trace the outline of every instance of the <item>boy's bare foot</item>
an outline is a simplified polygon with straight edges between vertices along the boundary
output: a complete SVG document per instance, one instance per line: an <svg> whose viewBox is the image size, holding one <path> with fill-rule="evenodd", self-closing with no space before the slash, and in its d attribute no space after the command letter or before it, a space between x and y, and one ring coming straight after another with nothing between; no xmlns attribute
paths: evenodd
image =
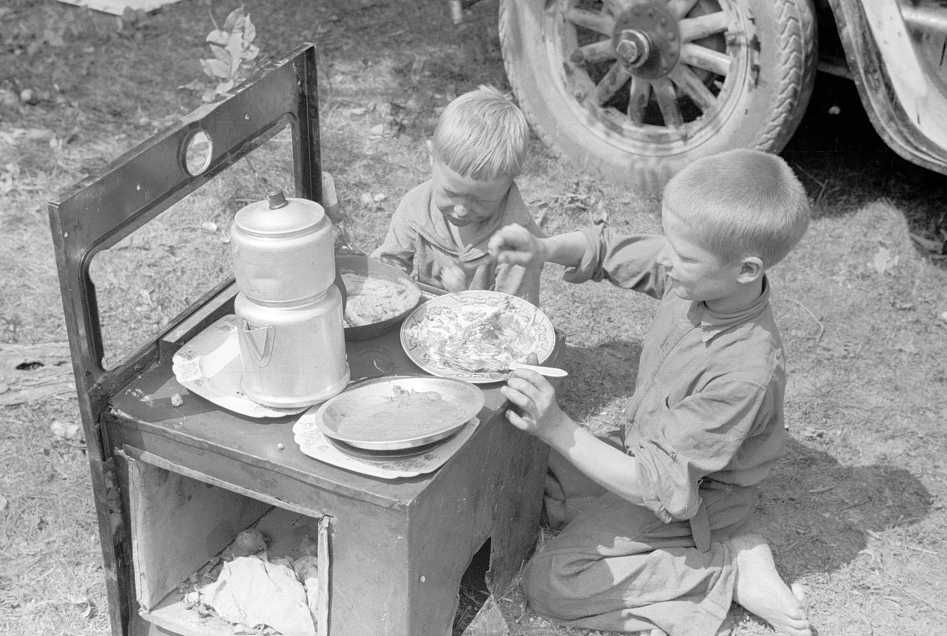
<svg viewBox="0 0 947 636"><path fill-rule="evenodd" d="M730 544L735 553L736 573L736 583L733 600L750 612L768 622L777 632L791 636L812 636L813 632L809 622L804 604L804 588L794 585L792 589L784 582L777 572L770 548L760 535L748 534L730 538Z"/></svg>

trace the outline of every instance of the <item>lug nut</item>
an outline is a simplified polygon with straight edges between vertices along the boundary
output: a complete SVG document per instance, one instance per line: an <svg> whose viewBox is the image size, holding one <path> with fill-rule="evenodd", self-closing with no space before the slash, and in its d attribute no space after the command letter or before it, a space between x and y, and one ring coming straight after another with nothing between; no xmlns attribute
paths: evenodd
<svg viewBox="0 0 947 636"><path fill-rule="evenodd" d="M632 67L638 67L646 63L651 53L651 44L650 40L646 34L635 30L623 30L621 33L621 38L616 45L615 50L617 58L626 65Z"/></svg>
<svg viewBox="0 0 947 636"><path fill-rule="evenodd" d="M636 64L640 54L637 46L635 42L628 40L621 40L616 47L616 53L626 64Z"/></svg>

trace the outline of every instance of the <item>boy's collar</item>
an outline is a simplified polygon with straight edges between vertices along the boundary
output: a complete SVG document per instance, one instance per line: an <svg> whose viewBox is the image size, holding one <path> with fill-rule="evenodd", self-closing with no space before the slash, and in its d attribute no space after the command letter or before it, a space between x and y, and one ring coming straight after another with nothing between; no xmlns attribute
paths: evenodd
<svg viewBox="0 0 947 636"><path fill-rule="evenodd" d="M414 228L418 234L441 249L455 256L459 256L460 252L448 226L448 222L442 213L433 203L433 199L429 198L427 209L427 223ZM476 246L485 243L505 223L504 214L498 214L479 226L474 237L470 240L467 251L463 256L462 261L474 261L482 258L488 254L485 249ZM505 209L511 193L516 186L512 184L501 204L501 210Z"/></svg>
<svg viewBox="0 0 947 636"><path fill-rule="evenodd" d="M762 281L762 291L752 304L734 312L722 313L713 311L703 302L693 303L691 309L688 313L693 317L695 324L698 320L702 331L702 340L706 343L725 331L735 326L751 320L763 312L769 302L770 292L770 286L768 280L764 274Z"/></svg>

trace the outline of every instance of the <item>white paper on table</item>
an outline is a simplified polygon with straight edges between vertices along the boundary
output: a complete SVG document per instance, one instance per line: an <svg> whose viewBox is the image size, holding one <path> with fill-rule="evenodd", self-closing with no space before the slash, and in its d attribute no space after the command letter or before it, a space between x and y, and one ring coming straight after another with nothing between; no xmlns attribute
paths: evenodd
<svg viewBox="0 0 947 636"><path fill-rule="evenodd" d="M241 387L243 368L237 331L239 318L231 314L221 317L182 346L172 357L172 371L179 385L227 410L252 417L283 417L303 412L308 407L290 408L275 408L256 403L244 394Z"/></svg>
<svg viewBox="0 0 947 636"><path fill-rule="evenodd" d="M347 454L328 440L319 428L314 416L317 409L314 407L302 415L293 426L294 439L303 453L317 460L351 471L384 479L395 479L412 477L432 472L445 463L475 432L479 423L479 418L473 418L455 434L423 453L409 457L385 459L380 458L366 459Z"/></svg>

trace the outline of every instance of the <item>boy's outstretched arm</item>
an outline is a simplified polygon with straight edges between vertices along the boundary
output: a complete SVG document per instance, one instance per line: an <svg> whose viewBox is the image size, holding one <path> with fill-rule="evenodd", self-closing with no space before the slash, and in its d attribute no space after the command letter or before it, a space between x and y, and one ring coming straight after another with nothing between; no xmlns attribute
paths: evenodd
<svg viewBox="0 0 947 636"><path fill-rule="evenodd" d="M521 225L511 224L500 229L491 238L488 244L489 253L499 262L525 266L535 262L552 262L569 267L578 266L588 247L588 241L582 232L577 231L546 237L537 237Z"/></svg>
<svg viewBox="0 0 947 636"><path fill-rule="evenodd" d="M647 505L648 493L642 492L641 485L644 481L638 476L642 467L636 459L596 437L587 430L581 427L559 408L555 398L555 390L545 378L534 372L526 370L515 370L501 391L519 410L507 410L506 416L510 423L524 431L536 436L558 452L588 477L607 489L636 505Z"/></svg>

